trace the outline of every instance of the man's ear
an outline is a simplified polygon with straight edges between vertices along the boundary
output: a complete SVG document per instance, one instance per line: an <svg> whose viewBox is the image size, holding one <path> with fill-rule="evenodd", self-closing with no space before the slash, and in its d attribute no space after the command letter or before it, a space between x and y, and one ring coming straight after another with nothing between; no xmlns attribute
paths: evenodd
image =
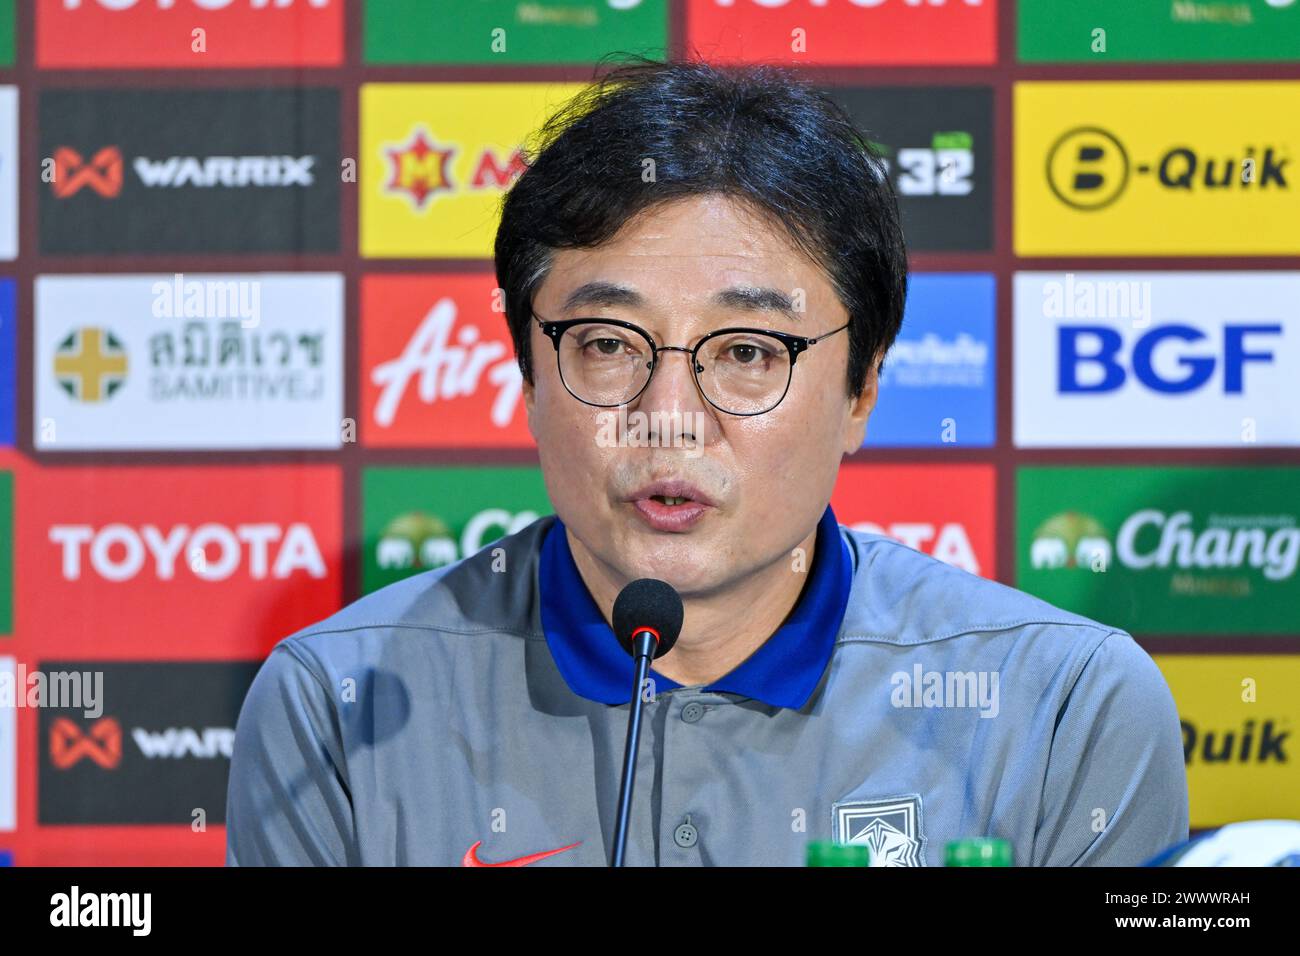
<svg viewBox="0 0 1300 956"><path fill-rule="evenodd" d="M522 383L522 393L525 406L527 424L530 432L536 442L536 433L533 426L535 402L535 387L534 382L525 377Z"/></svg>
<svg viewBox="0 0 1300 956"><path fill-rule="evenodd" d="M845 429L843 451L844 455L850 455L859 450L864 442L869 417L875 406L878 395L879 371L883 355L883 351L876 353L866 372L863 387L859 395L850 399L850 408Z"/></svg>

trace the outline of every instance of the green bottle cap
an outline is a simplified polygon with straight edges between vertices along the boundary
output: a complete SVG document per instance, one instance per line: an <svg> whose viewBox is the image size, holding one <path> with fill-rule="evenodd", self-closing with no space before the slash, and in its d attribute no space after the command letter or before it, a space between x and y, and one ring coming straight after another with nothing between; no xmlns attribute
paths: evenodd
<svg viewBox="0 0 1300 956"><path fill-rule="evenodd" d="M870 866L870 848L864 844L845 844L828 841L811 841L807 847L806 865L810 867L835 867L856 866L865 867Z"/></svg>
<svg viewBox="0 0 1300 956"><path fill-rule="evenodd" d="M976 867L1013 866L1012 844L1007 840L999 838L981 838L956 839L946 845L945 867Z"/></svg>

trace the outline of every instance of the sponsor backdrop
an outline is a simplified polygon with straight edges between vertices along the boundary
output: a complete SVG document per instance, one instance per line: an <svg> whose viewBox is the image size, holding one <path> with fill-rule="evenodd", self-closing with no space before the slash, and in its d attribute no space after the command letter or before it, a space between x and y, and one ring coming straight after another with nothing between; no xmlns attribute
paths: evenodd
<svg viewBox="0 0 1300 956"><path fill-rule="evenodd" d="M1300 334L1300 0L479 0L0 0L0 864L217 864L223 860L225 784L238 705L275 641L378 587L461 558L550 511L489 260L500 198L524 168L522 146L544 118L620 52L794 65L846 108L878 147L900 197L913 270L905 324L886 366L866 446L844 463L832 503L842 522L1130 631L1164 670L1181 712L1194 829L1255 817L1300 816Z"/></svg>

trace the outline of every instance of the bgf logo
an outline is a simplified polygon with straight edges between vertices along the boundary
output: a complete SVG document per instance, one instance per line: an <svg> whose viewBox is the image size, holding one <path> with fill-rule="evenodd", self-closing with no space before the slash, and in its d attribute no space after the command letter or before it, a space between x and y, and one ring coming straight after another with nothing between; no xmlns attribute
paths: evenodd
<svg viewBox="0 0 1300 956"><path fill-rule="evenodd" d="M1167 395L1196 391L1210 383L1222 361L1222 393L1241 394L1244 390L1245 370L1247 363L1272 364L1275 360L1274 352L1265 347L1266 341L1283 333L1281 324L1225 324L1221 343L1206 343L1210 336L1196 327L1177 323L1152 327L1134 341L1125 363L1123 333L1114 327L1095 325L1071 325L1058 328L1058 390L1061 394L1114 392L1124 386L1130 373L1142 386Z"/></svg>
<svg viewBox="0 0 1300 956"><path fill-rule="evenodd" d="M1134 176L1151 176L1165 189L1199 193L1205 190L1272 190L1289 188L1286 168L1291 159L1273 145L1247 145L1237 154L1206 155L1186 145L1167 149L1155 162L1132 162L1121 141L1113 134L1098 127L1081 127L1068 131L1049 150L1046 173L1051 190L1063 203L1081 211L1093 211L1109 206L1121 196Z"/></svg>

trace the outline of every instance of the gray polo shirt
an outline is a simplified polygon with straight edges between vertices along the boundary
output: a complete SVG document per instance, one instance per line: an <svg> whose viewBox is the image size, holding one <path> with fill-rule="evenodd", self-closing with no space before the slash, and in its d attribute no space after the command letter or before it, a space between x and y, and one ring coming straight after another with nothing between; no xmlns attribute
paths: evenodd
<svg viewBox="0 0 1300 956"><path fill-rule="evenodd" d="M1130 636L932 559L885 537L849 530L830 518L820 524L813 568L793 618L814 592L833 595L837 559L824 537L841 546L846 602L838 629L779 632L731 676L707 687L682 687L662 678L645 709L627 856L628 865L803 865L810 839L868 843L876 865L942 865L945 843L965 836L999 836L1012 842L1016 865L1136 865L1188 835L1188 804L1179 721L1170 692L1156 665ZM558 518L548 516L462 560L381 589L277 644L255 679L238 718L227 805L228 864L607 866L629 706L607 700L623 666L631 695L631 659L579 640L615 640L604 623L556 616L557 570L544 568L543 551L568 551ZM790 681L782 683L782 654L789 658ZM790 643L792 633L825 652Z"/></svg>

